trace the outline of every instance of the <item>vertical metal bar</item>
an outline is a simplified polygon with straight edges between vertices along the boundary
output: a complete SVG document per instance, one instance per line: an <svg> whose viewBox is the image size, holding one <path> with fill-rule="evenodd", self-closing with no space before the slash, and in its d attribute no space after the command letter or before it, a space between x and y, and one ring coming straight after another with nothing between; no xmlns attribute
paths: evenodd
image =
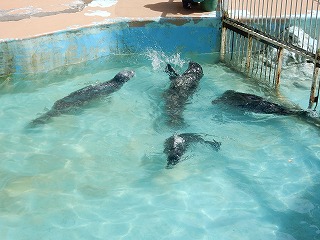
<svg viewBox="0 0 320 240"><path fill-rule="evenodd" d="M304 48L303 44L304 45L305 36L307 33L309 37L310 36L309 31L306 30L307 14L308 6L308 2L310 1L306 1L305 17L304 20L304 32L302 42L302 48ZM309 51L309 47L307 44L306 49L308 51Z"/></svg>
<svg viewBox="0 0 320 240"><path fill-rule="evenodd" d="M264 19L265 17L264 32L267 33L267 29L268 23L267 22L268 18L269 4L268 5L269 1L267 0L266 3L266 9Z"/></svg>
<svg viewBox="0 0 320 240"><path fill-rule="evenodd" d="M242 68L241 61L241 54L242 56L241 52L242 54L241 48L242 44L241 46L242 40L242 35L238 34L238 44L237 49L238 51L237 64L240 69L239 69L241 73Z"/></svg>
<svg viewBox="0 0 320 240"><path fill-rule="evenodd" d="M241 51L241 56L240 60L241 61L240 63L241 69L242 71L242 67L244 60L243 62L244 56L244 52L247 38L243 36L241 36L241 47L240 45ZM244 67L245 69L245 66Z"/></svg>
<svg viewBox="0 0 320 240"><path fill-rule="evenodd" d="M300 39L300 30L302 29L301 26L302 12L302 0L301 0L300 9L299 22L298 35L298 39ZM304 47L303 44L304 45L302 41L301 45L302 44L302 49ZM302 34L304 34L303 31Z"/></svg>
<svg viewBox="0 0 320 240"><path fill-rule="evenodd" d="M258 57L257 64L256 74L254 75L258 76L261 63L263 62L260 60L262 56L261 47L261 43L260 42L256 43L258 44L259 53Z"/></svg>
<svg viewBox="0 0 320 240"><path fill-rule="evenodd" d="M297 12L298 1L299 0L296 0L296 4L295 13L294 28L295 30L296 26ZM293 41L292 44L294 44Z"/></svg>
<svg viewBox="0 0 320 240"><path fill-rule="evenodd" d="M312 25L313 13L313 8L314 0L310 1L312 2L311 7L310 23L309 28L309 34L308 43L307 41L308 46L310 45L310 41L312 29L313 29L312 27L313 23ZM312 46L312 49L309 50L313 52L314 50Z"/></svg>
<svg viewBox="0 0 320 240"><path fill-rule="evenodd" d="M225 60L226 48L226 32L227 30L225 26L222 27L221 38L221 43L220 56L220 60L223 61Z"/></svg>
<svg viewBox="0 0 320 240"><path fill-rule="evenodd" d="M247 52L246 65L246 72L249 77L250 67L252 52L252 37L253 36L249 35L248 40Z"/></svg>
<svg viewBox="0 0 320 240"><path fill-rule="evenodd" d="M240 63L240 67L241 67L241 63L242 51L242 47L241 49L242 45L242 35L238 34L238 48L237 46L238 52L238 57L237 61L239 65ZM241 69L240 70L241 72Z"/></svg>
<svg viewBox="0 0 320 240"><path fill-rule="evenodd" d="M264 8L264 0L262 0L262 26L261 30L264 32L266 32L266 27L264 27L268 24L264 22L268 21L267 20L267 19L264 15L264 10L263 12ZM266 0L267 2L267 7L266 11L268 11L268 0Z"/></svg>
<svg viewBox="0 0 320 240"><path fill-rule="evenodd" d="M286 27L287 17L288 0L285 1L284 14L284 20L282 29L279 28L279 39L281 35L281 33ZM282 36L282 40L284 40L284 36Z"/></svg>
<svg viewBox="0 0 320 240"><path fill-rule="evenodd" d="M229 45L230 37L229 31L230 30L226 29L226 44L225 57L225 61L227 61L228 56L229 58L230 50L230 43Z"/></svg>
<svg viewBox="0 0 320 240"><path fill-rule="evenodd" d="M245 21L246 25L247 23L247 18L248 20L247 15L247 8L248 7L244 8L244 3L246 1L243 0L242 1L242 17L243 19L245 15L246 20ZM244 9L246 9L246 13L244 14ZM247 3L248 0L246 0Z"/></svg>
<svg viewBox="0 0 320 240"><path fill-rule="evenodd" d="M237 58L237 46L238 46L237 42L238 34L235 32L233 32L233 36L234 36L232 43L233 43L232 54L233 55L232 60L234 62L236 62Z"/></svg>
<svg viewBox="0 0 320 240"><path fill-rule="evenodd" d="M235 35L236 33L234 31L230 30L230 36L231 34L230 41L230 58L229 62L233 61L234 56L235 42Z"/></svg>
<svg viewBox="0 0 320 240"><path fill-rule="evenodd" d="M239 45L240 39L239 41L240 35L238 34L236 34L237 38L236 39L236 48L237 54L236 63L238 64L240 61L240 43Z"/></svg>
<svg viewBox="0 0 320 240"><path fill-rule="evenodd" d="M263 20L263 8L262 6L261 13L261 18L260 15L260 8L261 4L260 6L261 1L259 0L258 13L259 13L258 18L258 26L260 27L259 30L262 30ZM262 24L260 24L260 17L261 19Z"/></svg>
<svg viewBox="0 0 320 240"><path fill-rule="evenodd" d="M256 50L258 47L258 57L255 62L256 63L255 76L259 75L258 74L259 67L259 63L261 63L260 58L261 53L260 52L260 42L258 41L256 41ZM255 53L257 54L257 49Z"/></svg>
<svg viewBox="0 0 320 240"><path fill-rule="evenodd" d="M253 48L252 52L254 53L254 56L257 56L257 50L256 52L257 46L257 41L253 39L252 40L253 42L252 47L253 45L252 50ZM251 76L253 76L253 73L255 69L257 60L255 59L254 58L252 62L251 66L252 64L251 72Z"/></svg>
<svg viewBox="0 0 320 240"><path fill-rule="evenodd" d="M253 3L252 5L252 0L250 0L250 9L249 14L250 12L249 17L250 17L249 22L251 27L252 25L252 19L254 24L255 15L254 17L255 14L253 14L252 7ZM255 0L254 2L256 2Z"/></svg>
<svg viewBox="0 0 320 240"><path fill-rule="evenodd" d="M277 29L279 24L281 23L282 19L278 17L278 12L277 1L275 2L274 11L274 22L273 33L274 37L277 37L277 33L276 35ZM281 12L282 4L283 0L280 0L280 14L281 16Z"/></svg>
<svg viewBox="0 0 320 240"><path fill-rule="evenodd" d="M270 62L266 62L269 64L269 77L268 75L269 79L269 84L271 81L271 75L273 64L272 54L271 53L273 52L271 52L273 49L273 47L269 47L269 56L270 54L269 59Z"/></svg>
<svg viewBox="0 0 320 240"><path fill-rule="evenodd" d="M290 8L289 23L288 28L288 30L290 26L291 27L292 10L293 5L292 1L294 0L289 0L291 1ZM287 34L287 38L286 40L288 43L289 37L289 31L288 31L284 33L288 33ZM285 34L284 35L284 39L282 40L285 40Z"/></svg>
<svg viewBox="0 0 320 240"><path fill-rule="evenodd" d="M257 25L257 29L260 30L261 30L260 25L260 18L261 20L260 13L260 4L261 6L260 2L262 1L259 0L258 5L259 6L255 9L258 9L258 15L257 20L258 18Z"/></svg>
<svg viewBox="0 0 320 240"><path fill-rule="evenodd" d="M273 16L272 18L273 14L273 1L275 0L271 0L270 10L269 17L270 24L269 25L269 32L271 36L272 34L272 22Z"/></svg>
<svg viewBox="0 0 320 240"><path fill-rule="evenodd" d="M266 80L267 76L267 65L268 59L269 47L265 44L264 44L266 52L266 58L264 68L265 66L264 71L264 80Z"/></svg>
<svg viewBox="0 0 320 240"><path fill-rule="evenodd" d="M278 66L279 66L277 61L272 61L274 62L273 77L273 83L272 81L273 86L277 87L276 86L276 74ZM280 49L277 49L277 55L279 50Z"/></svg>
<svg viewBox="0 0 320 240"><path fill-rule="evenodd" d="M275 79L275 87L278 88L280 83L280 79L282 66L283 56L284 48L280 48L278 49L277 58L277 65Z"/></svg>
<svg viewBox="0 0 320 240"><path fill-rule="evenodd" d="M220 15L223 16L227 13L228 13L228 5L227 7L228 3L228 0L221 0L219 1L220 9Z"/></svg>
<svg viewBox="0 0 320 240"><path fill-rule="evenodd" d="M226 32L226 45L227 43L226 48L226 53L229 58L229 62L230 61L231 55L231 31L227 29Z"/></svg>
<svg viewBox="0 0 320 240"><path fill-rule="evenodd" d="M230 51L229 47L231 46L228 45L229 35L228 29L226 29L226 35L225 33L226 37L226 46L224 60L225 62L227 57L228 57Z"/></svg>
<svg viewBox="0 0 320 240"><path fill-rule="evenodd" d="M238 11L238 21L240 18L240 1L242 0L239 0L239 4L237 8L239 9L237 9Z"/></svg>
<svg viewBox="0 0 320 240"><path fill-rule="evenodd" d="M260 77L259 77L261 80L262 76L263 67L265 56L265 49L263 49L262 52L262 60L260 66ZM263 45L265 44L260 44Z"/></svg>
<svg viewBox="0 0 320 240"><path fill-rule="evenodd" d="M317 35L317 31L319 31L318 26L318 22L319 6L320 5L318 2L317 7L316 14L315 25L315 29L313 37L314 41L316 38L317 42L317 46L315 46L315 40L313 43L312 51L315 52L315 49L316 51L318 47L319 49L319 43L320 39Z"/></svg>
<svg viewBox="0 0 320 240"><path fill-rule="evenodd" d="M278 27L279 25L278 30L278 34L277 36L275 32L275 36L279 38L280 38L281 27L282 21L283 23L284 21L284 25L285 25L286 16L284 19L285 20L283 21L282 17L283 3L283 1L281 1L280 10L280 12L278 22ZM275 20L277 17L278 16L275 16ZM286 0L286 4L287 2L287 0Z"/></svg>
<svg viewBox="0 0 320 240"><path fill-rule="evenodd" d="M230 63L233 59L234 51L235 39L235 35L234 37L235 33L236 32L232 31L231 46Z"/></svg>
<svg viewBox="0 0 320 240"><path fill-rule="evenodd" d="M320 51L318 48L316 55L315 61L314 64L313 79L311 88L310 93L309 104L308 108L311 109L316 101L318 100L315 95L317 86L318 84L319 68L319 64L318 66L320 59ZM319 97L318 95L317 97Z"/></svg>

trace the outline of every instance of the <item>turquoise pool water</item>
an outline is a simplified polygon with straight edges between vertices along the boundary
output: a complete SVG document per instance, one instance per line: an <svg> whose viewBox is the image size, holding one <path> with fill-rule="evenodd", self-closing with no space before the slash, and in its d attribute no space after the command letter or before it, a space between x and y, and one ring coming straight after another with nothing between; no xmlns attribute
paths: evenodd
<svg viewBox="0 0 320 240"><path fill-rule="evenodd" d="M168 55L155 51L150 51L143 55L112 56L40 75L14 76L10 79L3 79L0 89L0 156L0 239L233 239L320 239L320 208L319 179L320 157L319 128L291 117L256 114L243 114L211 104L212 100L230 88L272 98L272 91L234 72L219 62L217 55L203 55L183 56L178 54ZM54 102L72 92L89 84L108 80L124 68L135 70L136 76L111 96L95 102L78 113L57 117L47 124L31 130L26 127L29 122L51 107ZM189 59L199 62L203 67L205 74L200 83L200 88L186 107L184 117L187 125L180 129L173 129L165 124L163 92L169 85L169 78L163 71L166 62L172 63L181 72L185 70ZM188 151L183 161L171 169L166 169L166 157L163 152L163 142L174 133L202 133L208 141L213 138L222 143L220 151L216 152L204 145L195 144Z"/></svg>

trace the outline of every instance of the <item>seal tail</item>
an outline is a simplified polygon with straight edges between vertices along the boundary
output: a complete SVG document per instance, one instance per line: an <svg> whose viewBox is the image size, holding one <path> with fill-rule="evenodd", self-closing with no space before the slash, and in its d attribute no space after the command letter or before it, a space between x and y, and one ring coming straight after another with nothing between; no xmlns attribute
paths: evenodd
<svg viewBox="0 0 320 240"><path fill-rule="evenodd" d="M40 125L46 124L51 118L58 115L57 112L58 111L53 111L51 110L49 111L37 118L31 121L28 126L32 128L32 127L36 127Z"/></svg>

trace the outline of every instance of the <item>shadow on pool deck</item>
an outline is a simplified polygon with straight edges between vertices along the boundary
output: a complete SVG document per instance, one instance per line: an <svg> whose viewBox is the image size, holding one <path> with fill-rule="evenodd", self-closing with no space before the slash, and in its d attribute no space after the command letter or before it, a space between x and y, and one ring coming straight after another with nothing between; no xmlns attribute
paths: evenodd
<svg viewBox="0 0 320 240"><path fill-rule="evenodd" d="M168 1L170 2L161 2L153 4L148 4L144 6L152 11L161 12L161 17L166 17L174 15L181 16L181 15L186 16L191 15L195 13L203 13L203 9L202 11L199 4L194 6L192 9L188 10L184 9L181 2L173 2L173 0Z"/></svg>

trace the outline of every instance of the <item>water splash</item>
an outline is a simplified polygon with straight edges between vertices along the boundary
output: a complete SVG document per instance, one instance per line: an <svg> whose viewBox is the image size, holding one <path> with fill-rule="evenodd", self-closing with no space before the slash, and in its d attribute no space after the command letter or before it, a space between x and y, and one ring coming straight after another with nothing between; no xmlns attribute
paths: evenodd
<svg viewBox="0 0 320 240"><path fill-rule="evenodd" d="M181 58L181 54L179 53L177 53L169 55L163 52L164 51L159 51L152 49L148 49L145 54L147 58L151 61L152 67L152 69L156 71L163 70L165 69L166 64L168 64L169 63L182 68L182 67L186 62L185 60Z"/></svg>

